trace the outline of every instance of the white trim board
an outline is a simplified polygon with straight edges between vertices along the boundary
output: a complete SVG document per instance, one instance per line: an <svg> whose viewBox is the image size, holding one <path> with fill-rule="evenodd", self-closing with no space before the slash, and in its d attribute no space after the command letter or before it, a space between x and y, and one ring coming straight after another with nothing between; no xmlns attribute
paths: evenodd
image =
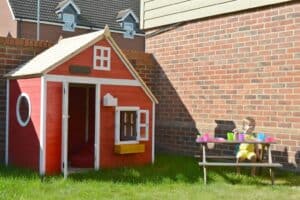
<svg viewBox="0 0 300 200"><path fill-rule="evenodd" d="M141 87L141 85L139 81L138 80L124 79L118 79L100 78L82 77L76 76L72 76L54 75L45 75L47 81L58 82L62 82L64 81L72 83L92 84L111 85L117 85L132 86L136 86Z"/></svg>
<svg viewBox="0 0 300 200"><path fill-rule="evenodd" d="M101 96L101 86L100 84L96 84L95 95L95 132L95 144L94 148L95 152L94 166L95 170L99 170L100 166L100 141L101 129L100 131L101 123L101 114L100 116L101 110Z"/></svg>
<svg viewBox="0 0 300 200"><path fill-rule="evenodd" d="M64 81L63 81L62 85L63 85L62 89L61 93L62 91L62 150L61 148L62 153L62 157L61 159L64 178L66 179L68 175L68 130L69 122L68 124L69 116L69 86L68 82Z"/></svg>
<svg viewBox="0 0 300 200"><path fill-rule="evenodd" d="M104 30L104 28L88 27L86 26L76 25L76 28L82 29L93 30ZM57 26L61 26L61 27L65 24L55 22L41 21L40 20L40 24L52 25ZM37 23L37 20L27 19L19 18L15 18L16 21L20 21L27 22ZM114 33L119 33L124 34L125 32L126 31L113 30L109 30ZM134 34L137 36L140 36L145 37L145 34L139 33Z"/></svg>
<svg viewBox="0 0 300 200"><path fill-rule="evenodd" d="M45 175L46 169L46 120L47 102L47 82L44 76L42 77L41 78L41 97L40 101L41 106L40 111L40 165L39 167L40 175Z"/></svg>
<svg viewBox="0 0 300 200"><path fill-rule="evenodd" d="M9 93L10 87L10 81L8 78L6 81L6 121L5 138L5 164L8 165L9 159L9 152L8 154L9 146L9 104L10 106L9 101L10 95L9 97L10 91Z"/></svg>

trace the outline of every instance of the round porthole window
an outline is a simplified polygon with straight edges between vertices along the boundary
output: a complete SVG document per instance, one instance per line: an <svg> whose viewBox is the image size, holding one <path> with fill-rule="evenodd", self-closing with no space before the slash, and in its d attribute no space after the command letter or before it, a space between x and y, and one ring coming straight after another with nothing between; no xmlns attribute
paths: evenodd
<svg viewBox="0 0 300 200"><path fill-rule="evenodd" d="M25 93L21 93L23 94L20 94L17 100L16 111L17 120L19 124L23 127L27 126L30 120L31 110L31 105L29 96Z"/></svg>

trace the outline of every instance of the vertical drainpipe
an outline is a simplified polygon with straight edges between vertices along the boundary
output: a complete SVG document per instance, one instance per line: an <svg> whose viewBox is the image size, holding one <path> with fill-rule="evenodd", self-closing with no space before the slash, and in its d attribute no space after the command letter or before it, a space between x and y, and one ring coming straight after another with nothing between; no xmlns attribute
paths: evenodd
<svg viewBox="0 0 300 200"><path fill-rule="evenodd" d="M37 0L37 40L40 40L40 0Z"/></svg>

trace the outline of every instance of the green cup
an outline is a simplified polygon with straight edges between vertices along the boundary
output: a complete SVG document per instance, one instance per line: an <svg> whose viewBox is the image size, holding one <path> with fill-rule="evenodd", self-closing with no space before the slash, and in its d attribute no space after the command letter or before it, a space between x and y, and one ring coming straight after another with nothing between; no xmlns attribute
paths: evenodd
<svg viewBox="0 0 300 200"><path fill-rule="evenodd" d="M227 140L230 141L234 141L234 133L230 132L227 132Z"/></svg>

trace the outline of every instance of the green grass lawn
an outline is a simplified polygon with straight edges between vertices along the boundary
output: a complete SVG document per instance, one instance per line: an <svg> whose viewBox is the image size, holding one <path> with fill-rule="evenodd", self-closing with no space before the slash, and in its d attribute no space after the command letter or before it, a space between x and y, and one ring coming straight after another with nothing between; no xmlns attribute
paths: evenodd
<svg viewBox="0 0 300 200"><path fill-rule="evenodd" d="M81 199L164 199L216 199L220 200L233 199L292 199L300 199L300 174L288 172L276 171L276 185L271 187L267 169L263 169L261 175L254 177L249 176L250 170L242 170L243 175L237 176L234 168L208 168L208 185L204 187L201 168L197 166L197 161L193 158L180 156L162 155L158 155L155 164L147 166L135 168L127 168L108 170L102 170L98 172L89 172L70 175L68 179L64 180L62 176L52 177L46 177L42 183L37 173L24 170L3 167L0 167L0 199L26 199L30 200L39 199L68 199L72 200Z"/></svg>

